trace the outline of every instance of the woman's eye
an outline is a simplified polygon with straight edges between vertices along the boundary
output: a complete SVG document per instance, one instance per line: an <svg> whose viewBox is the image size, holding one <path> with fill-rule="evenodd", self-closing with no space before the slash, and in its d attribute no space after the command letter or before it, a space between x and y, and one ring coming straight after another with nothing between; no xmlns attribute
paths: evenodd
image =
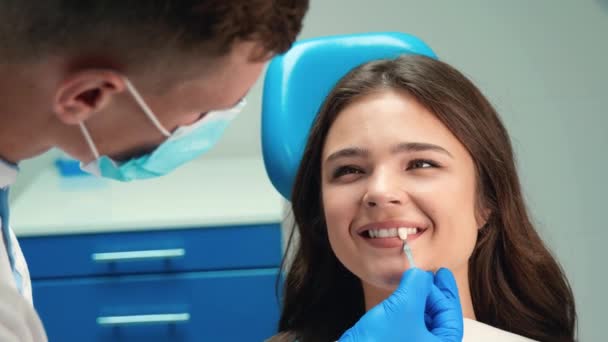
<svg viewBox="0 0 608 342"><path fill-rule="evenodd" d="M413 169L428 168L437 167L437 164L432 161L428 160L418 159L416 160L412 160L408 165L407 169L409 170Z"/></svg>
<svg viewBox="0 0 608 342"><path fill-rule="evenodd" d="M346 175L353 174L359 174L363 173L360 169L350 166L344 166L336 169L333 174L333 178L338 178Z"/></svg>

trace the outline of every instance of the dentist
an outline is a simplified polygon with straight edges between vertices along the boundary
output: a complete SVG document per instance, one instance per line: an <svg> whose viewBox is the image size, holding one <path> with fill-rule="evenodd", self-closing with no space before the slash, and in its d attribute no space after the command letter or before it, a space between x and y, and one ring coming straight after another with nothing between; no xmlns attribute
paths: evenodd
<svg viewBox="0 0 608 342"><path fill-rule="evenodd" d="M96 175L122 181L128 181L161 176L202 154L214 145L230 121L244 107L243 99L271 57L288 49L300 31L309 0L207 0L109 1L21 0L0 2L0 170L0 341L46 341L44 330L32 306L31 284L28 269L17 240L10 227L8 201L9 188L17 178L19 161L37 156L52 148L58 148L82 162L83 169Z"/></svg>

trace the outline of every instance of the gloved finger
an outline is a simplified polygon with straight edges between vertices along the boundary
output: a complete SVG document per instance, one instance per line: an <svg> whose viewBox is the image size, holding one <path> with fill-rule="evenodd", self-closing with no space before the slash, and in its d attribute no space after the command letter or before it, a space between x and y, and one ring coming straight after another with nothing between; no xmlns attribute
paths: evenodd
<svg viewBox="0 0 608 342"><path fill-rule="evenodd" d="M440 316L444 312L451 310L456 307L453 302L453 299L448 298L437 286L433 285L426 301L425 312L434 323L431 325L436 325L438 316Z"/></svg>
<svg viewBox="0 0 608 342"><path fill-rule="evenodd" d="M435 275L434 279L434 283L441 291L447 297L451 299L459 298L458 287L455 279L452 273L449 269L445 268L440 268Z"/></svg>
<svg viewBox="0 0 608 342"><path fill-rule="evenodd" d="M435 336L442 337L446 340L452 340L459 341L462 339L463 329L463 317L458 298L451 298L444 293L441 289L434 285L433 285L427 300L426 314L430 317L429 331Z"/></svg>
<svg viewBox="0 0 608 342"><path fill-rule="evenodd" d="M395 292L409 292L414 291L413 295L416 295L425 298L427 297L429 292L430 292L433 281L433 277L432 273L422 270L418 268L409 268L403 275L400 282L399 286Z"/></svg>
<svg viewBox="0 0 608 342"><path fill-rule="evenodd" d="M423 270L416 268L411 268L404 273L397 289L387 299L382 302L386 312L402 312L422 318L426 303L426 299L430 291L433 284L433 276Z"/></svg>
<svg viewBox="0 0 608 342"><path fill-rule="evenodd" d="M427 313L425 312L424 316L425 320L425 325L428 331L431 331L432 329L432 325L433 321L431 316Z"/></svg>
<svg viewBox="0 0 608 342"><path fill-rule="evenodd" d="M433 327L432 328L433 321L432 316L427 313L427 309L425 307L425 312L424 316L425 320L425 325L428 331L431 331ZM426 272L430 274L434 277L434 273L432 271L428 271ZM427 302L429 299L430 298L427 298ZM427 308L428 306L428 301L427 303Z"/></svg>

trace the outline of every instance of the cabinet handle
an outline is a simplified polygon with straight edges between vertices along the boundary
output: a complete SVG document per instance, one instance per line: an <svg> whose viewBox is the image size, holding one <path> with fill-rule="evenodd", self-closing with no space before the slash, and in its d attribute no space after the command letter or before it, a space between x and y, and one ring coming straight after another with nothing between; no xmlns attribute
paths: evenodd
<svg viewBox="0 0 608 342"><path fill-rule="evenodd" d="M138 261L146 260L165 259L183 257L185 254L185 249L181 248L175 249L167 249L151 250L131 251L118 252L96 253L92 254L92 260L98 263L109 262L115 262Z"/></svg>
<svg viewBox="0 0 608 342"><path fill-rule="evenodd" d="M138 315L116 316L106 316L98 317L97 320L98 325L105 326L130 326L135 325L158 324L167 324L184 323L190 320L190 313L172 313L170 314L160 314Z"/></svg>

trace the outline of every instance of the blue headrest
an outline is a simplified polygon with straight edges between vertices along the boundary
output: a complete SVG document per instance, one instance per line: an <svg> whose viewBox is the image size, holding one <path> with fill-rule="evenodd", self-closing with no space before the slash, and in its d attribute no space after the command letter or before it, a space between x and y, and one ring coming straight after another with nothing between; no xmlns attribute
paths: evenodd
<svg viewBox="0 0 608 342"><path fill-rule="evenodd" d="M286 199L290 200L292 186L312 124L322 103L338 81L352 69L371 60L393 58L406 53L425 55L436 59L434 52L422 41L416 37L401 33L367 33L324 37L296 42L288 52L273 59L268 67L265 78L262 108L262 144L265 167L272 184Z"/></svg>

